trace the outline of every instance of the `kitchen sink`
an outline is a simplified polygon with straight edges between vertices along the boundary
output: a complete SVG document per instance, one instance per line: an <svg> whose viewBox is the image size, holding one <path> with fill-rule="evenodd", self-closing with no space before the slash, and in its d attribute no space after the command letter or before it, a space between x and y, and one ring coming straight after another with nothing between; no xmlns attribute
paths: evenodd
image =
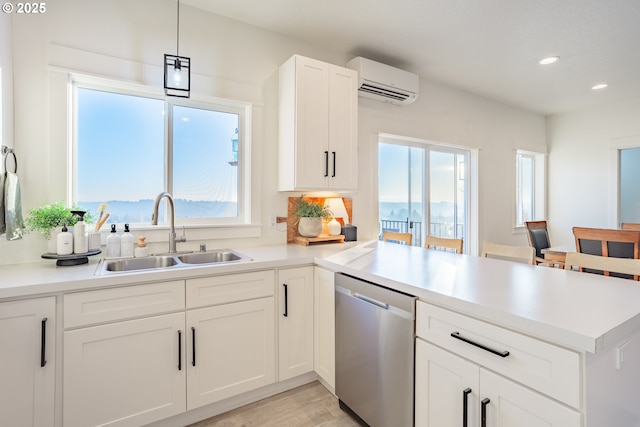
<svg viewBox="0 0 640 427"><path fill-rule="evenodd" d="M111 272L121 272L148 269L165 268L174 266L178 264L178 262L175 257L169 256L152 256L154 257L136 258L113 260L105 261L105 270Z"/></svg>
<svg viewBox="0 0 640 427"><path fill-rule="evenodd" d="M198 265L211 265L236 262L251 261L252 259L244 255L228 249L223 249L205 252L197 252L177 255L159 255L141 258L114 259L112 260L104 259L99 266L96 274L100 275L107 274L140 271L138 270L164 269L184 267L192 267Z"/></svg>
<svg viewBox="0 0 640 427"><path fill-rule="evenodd" d="M215 263L239 261L245 258L244 256L232 251L224 250L219 251L203 252L197 252L178 256L178 259L185 264L200 264Z"/></svg>

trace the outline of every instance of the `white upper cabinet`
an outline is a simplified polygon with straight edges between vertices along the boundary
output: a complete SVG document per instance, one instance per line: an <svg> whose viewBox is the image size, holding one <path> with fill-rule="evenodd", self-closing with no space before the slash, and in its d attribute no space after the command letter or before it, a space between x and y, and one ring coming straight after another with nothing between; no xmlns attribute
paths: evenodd
<svg viewBox="0 0 640 427"><path fill-rule="evenodd" d="M280 67L279 82L279 191L329 190L357 190L357 113L358 107L357 84L358 77L356 71L298 55L294 55Z"/></svg>

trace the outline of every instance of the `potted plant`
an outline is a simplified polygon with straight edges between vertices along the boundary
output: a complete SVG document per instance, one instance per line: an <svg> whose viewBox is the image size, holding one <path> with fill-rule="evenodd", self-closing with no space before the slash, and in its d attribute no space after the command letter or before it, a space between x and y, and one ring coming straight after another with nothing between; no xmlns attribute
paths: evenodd
<svg viewBox="0 0 640 427"><path fill-rule="evenodd" d="M28 211L28 215L25 221L26 227L28 231L34 231L40 233L46 240L51 241L52 233L52 229L60 228L65 225L70 228L77 222L78 218L70 212L73 210L82 210L78 207L68 208L61 202L41 206L32 209ZM91 222L91 217L88 212L84 217L86 222Z"/></svg>
<svg viewBox="0 0 640 427"><path fill-rule="evenodd" d="M319 203L309 200L303 198L301 195L297 203L293 214L299 218L298 227L299 234L304 237L316 237L322 232L323 226L322 220L331 216L331 214L327 208Z"/></svg>

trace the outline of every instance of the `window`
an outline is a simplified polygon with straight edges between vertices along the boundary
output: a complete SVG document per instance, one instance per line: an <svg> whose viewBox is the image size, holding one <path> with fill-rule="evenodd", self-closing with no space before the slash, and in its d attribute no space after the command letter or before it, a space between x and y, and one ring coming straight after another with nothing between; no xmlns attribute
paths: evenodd
<svg viewBox="0 0 640 427"><path fill-rule="evenodd" d="M543 154L521 150L517 150L516 155L516 184L515 223L515 227L524 227L525 222L544 218L545 214L544 202L545 198L544 192L545 158Z"/></svg>
<svg viewBox="0 0 640 427"><path fill-rule="evenodd" d="M468 242L468 219L469 181L465 171L469 161L469 151L441 145L431 145L424 141L415 141L384 136L379 141L379 172L378 176L379 194L379 215L381 232L387 230L412 233L414 246L422 246L426 235L453 238L461 238Z"/></svg>
<svg viewBox="0 0 640 427"><path fill-rule="evenodd" d="M244 153L248 146L245 128L246 105L230 103L201 103L190 100L174 100L150 94L75 84L75 133L73 153L72 199L80 207L95 213L100 203L108 203L111 223L150 223L155 198L162 190L171 193L175 202L175 215L185 223L228 224L248 222L247 206L244 202L248 180L242 175L245 168ZM163 213L158 220L163 221Z"/></svg>

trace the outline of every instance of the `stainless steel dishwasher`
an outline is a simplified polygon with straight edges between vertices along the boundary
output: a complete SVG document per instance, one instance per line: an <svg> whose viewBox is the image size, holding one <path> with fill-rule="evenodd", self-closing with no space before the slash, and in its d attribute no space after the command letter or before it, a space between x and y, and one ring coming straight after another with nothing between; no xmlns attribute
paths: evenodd
<svg viewBox="0 0 640 427"><path fill-rule="evenodd" d="M335 274L336 333L336 392L342 409L359 418L371 427L413 427L414 415L414 353L415 331L415 303L416 297L395 291L339 273Z"/></svg>

